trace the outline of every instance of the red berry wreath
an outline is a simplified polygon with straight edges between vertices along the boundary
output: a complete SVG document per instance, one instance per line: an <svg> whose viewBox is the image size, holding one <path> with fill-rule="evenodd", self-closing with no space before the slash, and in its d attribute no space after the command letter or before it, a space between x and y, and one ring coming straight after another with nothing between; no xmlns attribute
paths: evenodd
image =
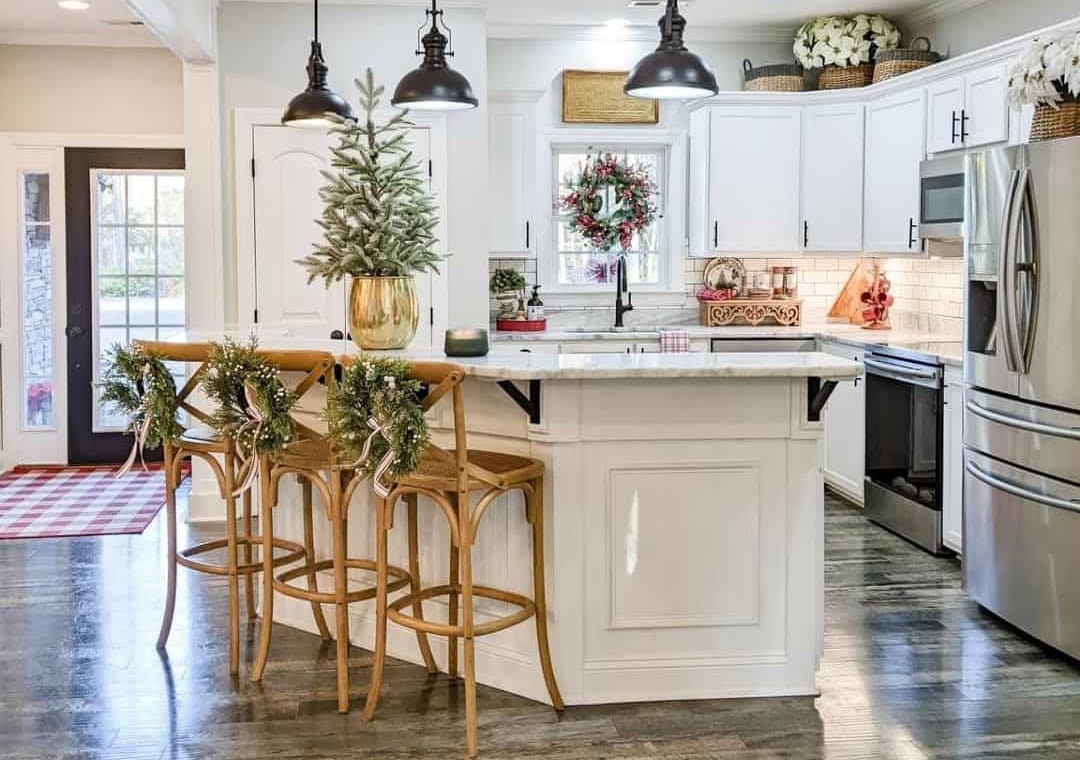
<svg viewBox="0 0 1080 760"><path fill-rule="evenodd" d="M561 206L573 213L570 225L572 230L580 234L593 249L609 252L618 245L624 252L630 248L635 233L649 226L655 220L657 209L652 199L656 186L644 168L609 154L588 158L579 175L569 184L570 190L561 200Z"/></svg>

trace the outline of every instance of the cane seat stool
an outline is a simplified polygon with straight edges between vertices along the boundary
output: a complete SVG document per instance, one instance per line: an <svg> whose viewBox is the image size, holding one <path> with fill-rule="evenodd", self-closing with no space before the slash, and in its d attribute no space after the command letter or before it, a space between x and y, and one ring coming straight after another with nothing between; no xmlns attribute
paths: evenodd
<svg viewBox="0 0 1080 760"><path fill-rule="evenodd" d="M310 602L319 632L324 641L330 641L331 635L321 608L323 604L334 605L338 709L342 713L348 712L350 703L348 666L349 636L348 608L350 604L372 599L377 595L375 585L349 590L348 570L353 569L375 572L377 563L372 559L349 557L348 552L348 513L356 491L368 478L360 474L355 461L350 461L332 446L325 436L297 418L298 440L280 453L263 456L260 473L261 503L269 507L263 511L261 526L264 544L263 625L251 678L257 682L263 677L271 646L274 593ZM291 474L301 481L305 547L313 546L312 491L318 491L331 529L332 558L320 561L312 560L302 565L275 573L276 563L271 561L270 547L276 544L273 531L273 509L277 507L281 479ZM388 591L398 591L408 586L414 591L419 590L417 553L412 551L409 569L386 566ZM281 369L305 364L304 352L276 351L271 360ZM418 643L429 673L436 673L437 669L425 632L417 631ZM317 574L330 570L333 580L333 591L319 591ZM409 515L409 541L412 548L418 540L415 508ZM333 384L333 372L325 375L326 386ZM421 605L417 600L414 613L421 615ZM305 413L299 409L295 418Z"/></svg>
<svg viewBox="0 0 1080 760"><path fill-rule="evenodd" d="M448 638L448 675L458 677L458 638L462 640L465 695L466 751L469 758L477 753L477 712L474 638L490 634L534 618L539 658L545 684L555 710L563 711L564 705L553 670L548 636L544 567L543 482L545 467L539 460L497 452L467 449L463 387L464 373L460 366L439 362L412 362L409 375L429 388L421 406L426 412L447 396L452 402L454 449L446 450L430 442L416 472L396 478L386 497L377 501L376 649L364 719L372 720L380 694L386 653L387 622ZM447 584L414 590L390 602L388 596L393 587L388 562L388 531L392 529L395 504L401 498L408 500L410 520L419 495L433 502L447 519L450 536L450 564ZM472 552L482 517L498 496L520 489L525 499L525 517L531 527L533 598L473 583ZM478 624L474 621L474 597L498 600L517 608L514 613ZM418 603L443 596L448 600L448 623L427 621L415 614ZM409 540L410 564L415 561L416 543ZM469 495L480 494L474 506Z"/></svg>
<svg viewBox="0 0 1080 760"><path fill-rule="evenodd" d="M264 546L264 540L253 532L251 491L247 490L240 495L241 508L240 527L237 526L237 486L242 482L245 468L253 465L252 461L244 461L233 440L220 437L207 424L211 415L197 406L192 396L208 370L211 347L209 343L183 343L136 341L137 345L169 362L198 365L177 394L179 406L196 424L183 430L178 439L163 446L163 466L165 481L167 548L167 587L164 613L157 643L159 649L165 649L171 631L175 609L178 565L206 574L226 577L229 590L229 673L235 676L239 671L240 616L239 609L239 581L243 578L247 618L253 621L256 616L253 576L263 570L266 562L253 560L253 547ZM226 511L226 537L178 549L176 494L182 480L183 461L196 457L205 462L214 476ZM269 558L273 566L288 565L301 559L311 562L312 547L277 539L271 548ZM225 550L224 563L207 560L203 555Z"/></svg>

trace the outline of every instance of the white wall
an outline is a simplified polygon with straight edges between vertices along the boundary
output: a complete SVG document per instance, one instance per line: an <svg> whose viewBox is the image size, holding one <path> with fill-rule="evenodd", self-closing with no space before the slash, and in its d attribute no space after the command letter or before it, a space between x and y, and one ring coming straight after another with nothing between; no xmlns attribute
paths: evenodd
<svg viewBox="0 0 1080 760"><path fill-rule="evenodd" d="M105 48L74 46L30 46L0 45L0 92L8 94L0 100L0 131L27 132L144 134L179 134L183 132L183 96L181 62L165 48Z"/></svg>
<svg viewBox="0 0 1080 760"><path fill-rule="evenodd" d="M929 37L935 49L952 56L959 55L1059 23L1080 16L1080 0L987 0L963 11L923 24L918 24L907 30L910 37L921 35Z"/></svg>
<svg viewBox="0 0 1080 760"><path fill-rule="evenodd" d="M451 325L482 325L487 323L487 265L488 229L483 200L487 195L487 125L486 102L487 55L485 24L481 10L451 7L446 18L453 30L456 55L452 65L468 77L482 103L479 109L447 116L447 245L453 259L448 263ZM218 65L221 89L224 168L233 166L232 130L234 109L241 107L281 108L307 84L304 70L309 50L312 19L310 3L222 3L218 17ZM329 5L320 6L320 36L329 69L329 87L356 102L354 79L371 66L378 80L391 92L401 76L420 62L414 54L417 30L424 18L422 6ZM235 294L234 181L225 169L224 209L226 292ZM235 302L227 304L226 319L236 319Z"/></svg>
<svg viewBox="0 0 1080 760"><path fill-rule="evenodd" d="M493 39L488 41L489 90L540 90L546 92L539 105L540 128L560 126L562 97L561 76L562 69L611 70L629 70L642 57L656 48L656 41L601 40ZM789 61L792 57L790 43L715 43L693 42L690 47L712 66L722 91L742 89L742 59L749 58L757 65ZM686 119L684 106L668 103L661 106L661 128L685 128Z"/></svg>

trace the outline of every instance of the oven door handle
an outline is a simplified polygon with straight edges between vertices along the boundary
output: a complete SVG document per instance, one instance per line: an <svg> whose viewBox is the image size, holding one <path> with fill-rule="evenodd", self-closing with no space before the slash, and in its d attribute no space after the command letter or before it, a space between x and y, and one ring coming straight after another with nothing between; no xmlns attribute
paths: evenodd
<svg viewBox="0 0 1080 760"><path fill-rule="evenodd" d="M864 358L864 364L867 368L878 371L873 374L878 374L896 377L897 376L918 380L937 380L940 374L934 370L917 370L902 366L879 362L869 358Z"/></svg>
<svg viewBox="0 0 1080 760"><path fill-rule="evenodd" d="M1064 499L1031 490L1022 486L989 473L975 466L970 462L966 462L966 471L974 478L991 487L1029 501L1053 508L1057 508L1080 513L1080 500L1074 500Z"/></svg>
<svg viewBox="0 0 1080 760"><path fill-rule="evenodd" d="M984 407L969 399L966 404L966 409L972 413L987 420L1029 432L1080 441L1080 428L1066 428L1028 420L1001 413Z"/></svg>

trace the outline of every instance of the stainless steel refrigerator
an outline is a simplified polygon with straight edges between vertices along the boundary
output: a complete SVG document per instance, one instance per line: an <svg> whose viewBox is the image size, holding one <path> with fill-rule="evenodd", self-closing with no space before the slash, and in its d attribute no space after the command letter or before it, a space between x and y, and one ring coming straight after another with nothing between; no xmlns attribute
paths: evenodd
<svg viewBox="0 0 1080 760"><path fill-rule="evenodd" d="M967 593L985 608L1051 646L1080 659L1080 137L972 153L967 157L965 374L964 577Z"/></svg>

